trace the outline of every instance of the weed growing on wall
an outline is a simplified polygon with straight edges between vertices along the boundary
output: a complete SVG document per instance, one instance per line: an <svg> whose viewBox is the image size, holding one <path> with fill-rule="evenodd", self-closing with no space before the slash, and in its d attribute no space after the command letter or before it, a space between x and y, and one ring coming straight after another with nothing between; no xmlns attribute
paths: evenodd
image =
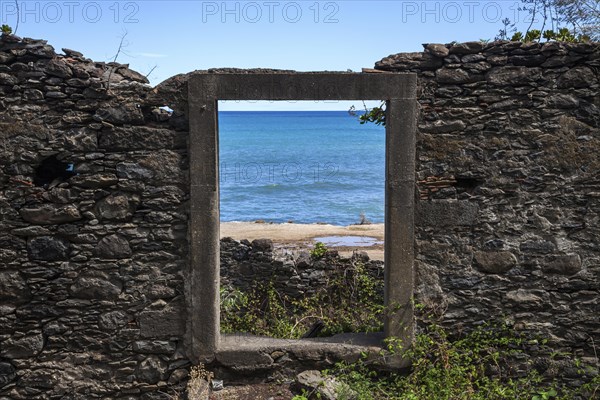
<svg viewBox="0 0 600 400"><path fill-rule="evenodd" d="M525 350L533 341L502 324L487 324L460 338L451 338L443 328L431 322L416 337L414 345L403 354L412 361L412 369L405 374L380 372L373 367L373 358L364 358L354 363L339 363L327 373L348 384L353 392L351 398L362 400L380 399L409 400L431 399L442 400L484 400L525 399L529 400L556 399L594 399L600 392L600 380L597 366L580 367L579 372L582 384L577 388L569 388L547 379L531 364L523 361L529 359ZM403 350L401 343L390 339L386 353L382 351L382 357Z"/></svg>

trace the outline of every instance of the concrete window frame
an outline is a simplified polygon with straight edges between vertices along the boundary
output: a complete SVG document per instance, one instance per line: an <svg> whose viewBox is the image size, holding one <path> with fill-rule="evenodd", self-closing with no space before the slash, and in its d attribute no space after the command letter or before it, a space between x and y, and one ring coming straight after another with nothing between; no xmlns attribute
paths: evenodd
<svg viewBox="0 0 600 400"><path fill-rule="evenodd" d="M220 331L220 232L218 100L386 100L386 133L385 234L384 255L385 269L384 300L386 308L384 326L384 337L398 337L405 343L412 343L414 332L413 297L414 269L415 161L416 123L416 75L411 73L369 73L313 72L307 73L242 73L226 74L202 73L193 75L188 82L189 122L189 174L190 182L189 261L185 276L186 290L186 319L185 348L189 359L194 362L211 362L219 352L222 342Z"/></svg>

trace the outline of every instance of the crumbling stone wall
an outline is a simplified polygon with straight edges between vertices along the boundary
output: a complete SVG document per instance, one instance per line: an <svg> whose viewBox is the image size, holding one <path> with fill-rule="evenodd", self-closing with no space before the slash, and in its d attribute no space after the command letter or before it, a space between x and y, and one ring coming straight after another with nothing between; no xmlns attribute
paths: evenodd
<svg viewBox="0 0 600 400"><path fill-rule="evenodd" d="M543 333L560 346L581 349L593 356L592 344L600 342L600 185L600 96L599 92L600 45L594 44L496 42L492 43L471 42L451 45L427 44L424 52L392 55L376 63L376 69L383 71L409 71L418 73L420 113L418 125L417 169L419 217L416 234L417 300L439 310L448 326L460 329L495 318L505 318L518 328Z"/></svg>
<svg viewBox="0 0 600 400"><path fill-rule="evenodd" d="M268 239L258 239L251 242L244 240L239 242L230 238L222 238L221 243L220 266L221 286L239 290L246 291L258 285L272 284L278 292L296 298L312 295L343 271L354 269L354 265L360 263L366 273L374 279L384 281L384 266L382 261L371 260L366 252L354 252L351 258L340 257L336 250L328 250L323 257L312 257L308 250L292 250L280 248L274 248L272 241Z"/></svg>
<svg viewBox="0 0 600 400"><path fill-rule="evenodd" d="M64 54L58 54L44 41L2 36L0 44L0 398L20 399L49 398L165 398L177 391L179 382L187 376L188 363L182 348L184 324L183 278L187 249L187 127L182 109L170 114L157 107L167 104L143 76L121 64L93 62L74 50L63 49Z"/></svg>
<svg viewBox="0 0 600 400"><path fill-rule="evenodd" d="M168 398L180 390L190 367L182 344L186 319L183 280L187 266L188 205L186 75L178 75L152 89L143 76L117 63L97 63L68 48L59 55L44 41L1 36L0 53L0 397L12 399L81 398ZM598 313L600 257L598 163L600 108L598 93L599 50L595 45L495 43L428 45L424 53L392 55L375 66L382 71L411 71L419 73L421 108L418 145L419 213L417 239L418 301L439 309L449 327L459 328L504 315L520 328L546 332L559 344L591 351L591 338L600 343ZM242 268L249 263L268 261L253 250L228 265ZM224 254L238 246L223 244ZM175 111L171 114L158 107L167 105Z"/></svg>

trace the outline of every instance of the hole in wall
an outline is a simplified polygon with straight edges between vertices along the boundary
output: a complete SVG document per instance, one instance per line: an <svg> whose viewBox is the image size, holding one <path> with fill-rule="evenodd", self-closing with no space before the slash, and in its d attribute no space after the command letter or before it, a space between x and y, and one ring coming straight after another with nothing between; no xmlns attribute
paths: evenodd
<svg viewBox="0 0 600 400"><path fill-rule="evenodd" d="M74 170L74 164L72 163L59 160L55 154L43 160L35 170L34 180L33 181L36 186L45 187L51 187L64 181L77 174Z"/></svg>
<svg viewBox="0 0 600 400"><path fill-rule="evenodd" d="M456 181L455 186L460 189L462 189L468 193L472 193L478 186L482 185L485 181L485 180L479 178L467 177L456 177L455 179Z"/></svg>

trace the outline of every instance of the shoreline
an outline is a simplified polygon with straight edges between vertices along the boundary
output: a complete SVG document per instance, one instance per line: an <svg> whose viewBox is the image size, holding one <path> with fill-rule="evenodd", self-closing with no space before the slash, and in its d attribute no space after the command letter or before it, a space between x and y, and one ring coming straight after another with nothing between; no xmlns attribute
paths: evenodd
<svg viewBox="0 0 600 400"><path fill-rule="evenodd" d="M259 222L220 222L220 238L230 237L237 240L271 239L276 247L295 249L311 249L314 245L317 238L342 237L337 242L344 242L344 238L374 238L378 243L365 246L351 240L349 245L336 245L336 240L332 240L330 244L325 241L328 248L338 251L341 256L350 257L354 251L366 251L371 259L383 260L384 223L374 224L339 226L327 224L267 223Z"/></svg>

